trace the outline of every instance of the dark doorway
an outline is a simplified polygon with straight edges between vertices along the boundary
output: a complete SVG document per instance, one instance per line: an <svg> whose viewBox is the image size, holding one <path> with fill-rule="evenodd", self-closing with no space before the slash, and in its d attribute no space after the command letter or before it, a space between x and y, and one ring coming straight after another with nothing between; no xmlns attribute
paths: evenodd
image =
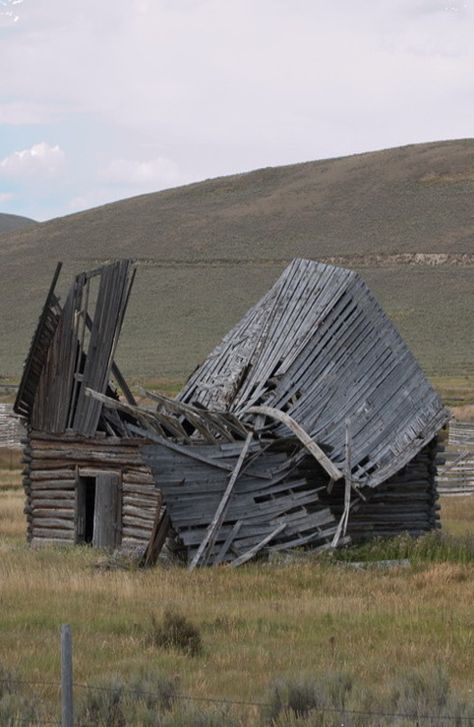
<svg viewBox="0 0 474 727"><path fill-rule="evenodd" d="M76 543L90 544L94 547L113 548L117 547L121 541L121 495L120 478L118 474L113 472L97 472L97 476L79 476L76 487Z"/></svg>
<svg viewBox="0 0 474 727"><path fill-rule="evenodd" d="M76 542L81 543L87 543L91 544L93 540L96 490L96 477L79 477L77 484L76 507Z"/></svg>
<svg viewBox="0 0 474 727"><path fill-rule="evenodd" d="M92 543L94 528L94 512L95 506L96 484L95 478L85 478L85 524L84 543Z"/></svg>

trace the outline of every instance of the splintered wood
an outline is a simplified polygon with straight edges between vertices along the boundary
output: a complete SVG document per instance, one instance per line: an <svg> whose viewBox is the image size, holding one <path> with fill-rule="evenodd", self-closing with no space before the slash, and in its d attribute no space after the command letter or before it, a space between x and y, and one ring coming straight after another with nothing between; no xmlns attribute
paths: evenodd
<svg viewBox="0 0 474 727"><path fill-rule="evenodd" d="M298 547L322 550L370 537L394 535L405 531L417 535L439 526L435 479L438 437L449 415L402 339L361 278L350 270L299 259L293 261L268 293L245 315L194 373L175 400L154 392L142 392L153 403L148 409L138 405L113 359L135 272L132 261L121 261L77 276L62 309L54 293L55 278L30 350L15 410L30 422L25 477L30 538L115 546L129 538L147 544L143 562L153 563L166 543L191 567L227 563L237 566L257 556ZM40 500L33 483L42 482ZM92 303L92 280L98 288Z"/></svg>

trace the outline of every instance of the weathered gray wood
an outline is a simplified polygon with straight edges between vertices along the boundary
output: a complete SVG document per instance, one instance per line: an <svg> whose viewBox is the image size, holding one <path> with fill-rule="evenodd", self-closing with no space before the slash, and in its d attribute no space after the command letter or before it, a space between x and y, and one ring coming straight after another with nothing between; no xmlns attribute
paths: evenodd
<svg viewBox="0 0 474 727"><path fill-rule="evenodd" d="M156 562L167 537L171 523L168 512L164 508L164 512L158 505L156 512L156 521L153 528L148 545L143 558L143 566L149 566L154 565Z"/></svg>
<svg viewBox="0 0 474 727"><path fill-rule="evenodd" d="M118 474L109 472L98 474L96 479L93 546L100 548L105 548L114 549L120 543L121 529L121 501L120 482Z"/></svg>
<svg viewBox="0 0 474 727"><path fill-rule="evenodd" d="M28 538L32 538L38 521L61 521L71 503L72 483L72 469L79 466L79 475L95 477L96 470L112 469L123 472L124 538L142 542L157 525L159 497L155 482L165 495L166 505L175 529L187 549L188 562L226 561L252 550L273 533L275 523L286 524L274 549L304 546L323 548L343 539L345 530L352 538L401 532L404 527L416 535L440 524L435 481L437 455L431 443L448 416L407 347L359 277L352 272L306 260L295 260L261 301L254 306L193 375L176 401L160 395L156 415L129 403L117 402L108 383L118 334L130 289L127 264L119 263L77 276L54 332L37 391L33 420L56 433L32 432L24 452L24 487L27 498ZM257 430L221 518L216 517L250 424ZM91 275L100 281L95 318L90 320L92 346L86 351L86 328ZM64 420L88 436L60 432ZM102 433L97 432L97 416L102 412ZM42 483L43 495L36 496L36 482ZM344 421L351 418L350 442ZM198 550L211 529L201 557ZM86 388L99 392L85 398ZM153 470L152 476L141 455L145 457ZM330 492L325 491L329 474Z"/></svg>
<svg viewBox="0 0 474 727"><path fill-rule="evenodd" d="M102 464L103 468L113 468L120 465L130 466L135 463L140 464L142 460L138 451L126 453L121 453L80 449L61 449L53 450L48 449L35 451L35 462L31 463L38 468L51 467L51 461L56 461L63 465L68 462L96 464Z"/></svg>
<svg viewBox="0 0 474 727"><path fill-rule="evenodd" d="M123 512L122 510L123 519L127 518L136 517L148 522L152 521L153 522L155 521L156 501L152 507L148 505L145 507L135 507L129 504L123 506Z"/></svg>
<svg viewBox="0 0 474 727"><path fill-rule="evenodd" d="M138 508L148 510L146 509L154 510L159 499L158 497L146 497L135 495L125 495L125 492L123 490L123 507L125 508L129 505Z"/></svg>
<svg viewBox="0 0 474 727"><path fill-rule="evenodd" d="M123 483L135 483L141 485L147 485L154 486L155 482L153 477L150 471L149 475L139 472L132 472L124 471L122 474Z"/></svg>
<svg viewBox="0 0 474 727"><path fill-rule="evenodd" d="M71 547L74 543L73 538L53 537L32 537L31 542L31 546L34 548L41 548L54 546L65 547Z"/></svg>
<svg viewBox="0 0 474 727"><path fill-rule="evenodd" d="M179 397L184 402L201 402L208 407L213 398L224 404L228 396L233 396L231 411L241 415L261 397L266 405L285 410L329 454L332 461L341 470L344 458L343 418L361 410L360 422L355 425L353 455L361 482L375 487L393 474L428 443L447 419L447 414L402 340L361 280L352 273L330 266L299 260L292 263L273 288L225 338L199 370L195 372ZM237 387L237 393L229 394L233 369L250 365L250 372ZM246 339L247 335L259 339L252 350ZM222 375L222 387L216 392L213 382ZM282 428L270 428L278 437ZM363 409L370 399L370 412ZM371 461L364 465L368 453ZM257 322L257 333L251 327ZM378 425L385 420L385 427Z"/></svg>
<svg viewBox="0 0 474 727"><path fill-rule="evenodd" d="M238 567L252 558L264 547L268 544L279 534L286 528L286 523L281 523L268 535L264 538L258 543L250 549L231 562L231 567Z"/></svg>
<svg viewBox="0 0 474 727"><path fill-rule="evenodd" d="M31 414L36 394L40 381L43 368L46 362L49 347L54 336L59 320L60 311L55 291L56 284L63 264L58 262L30 348L15 401L14 410L17 414L27 417Z"/></svg>
<svg viewBox="0 0 474 727"><path fill-rule="evenodd" d="M146 544L148 543L150 536L150 530L147 529L140 526L136 527L124 525L122 531L122 538L130 537L134 538Z"/></svg>
<svg viewBox="0 0 474 727"><path fill-rule="evenodd" d="M61 628L61 727L73 727L74 721L73 696L73 669L72 646L72 637L70 625L62 625Z"/></svg>
<svg viewBox="0 0 474 727"><path fill-rule="evenodd" d="M30 486L31 492L33 496L42 497L53 496L59 498L68 498L73 496L74 488L75 485L74 480L58 481L45 480L40 482L33 481Z"/></svg>
<svg viewBox="0 0 474 727"><path fill-rule="evenodd" d="M122 491L124 496L131 497L136 497L148 501L155 501L160 495L159 489L154 485L139 485L135 483L122 483Z"/></svg>
<svg viewBox="0 0 474 727"><path fill-rule="evenodd" d="M33 539L36 538L54 539L67 540L73 543L74 541L74 529L55 528L49 527L44 527L42 522L41 525L37 525L33 524Z"/></svg>
<svg viewBox="0 0 474 727"><path fill-rule="evenodd" d="M246 414L261 414L281 422L287 426L298 438L310 453L326 471L331 479L337 480L343 477L343 473L339 469L327 456L323 451L311 438L297 422L284 412L267 406L260 405L251 407L246 410Z"/></svg>
<svg viewBox="0 0 474 727"><path fill-rule="evenodd" d="M196 554L189 565L189 570L192 571L197 565L199 561L209 547L213 547L216 535L221 526L232 491L240 472L253 435L249 433L245 441L221 500L216 511L205 536Z"/></svg>
<svg viewBox="0 0 474 727"><path fill-rule="evenodd" d="M65 509L49 504L44 503L40 504L35 502L32 508L32 513L34 518L39 520L43 519L55 519L59 518L60 523L68 519L73 525L74 519L74 505L72 502L70 508Z"/></svg>
<svg viewBox="0 0 474 727"><path fill-rule="evenodd" d="M43 529L48 528L58 528L69 531L74 531L74 526L73 511L71 510L70 516L68 512L68 517L60 518L62 517L38 517L38 513L35 513L34 518L34 522L33 526L36 530L36 526Z"/></svg>
<svg viewBox="0 0 474 727"><path fill-rule="evenodd" d="M143 431L144 435L147 435L154 442L156 442L172 450L197 461L228 472L232 472L233 467L219 460L214 460L200 454L191 446L186 447L167 440L165 438L147 431L138 429L137 427L131 426L131 431Z"/></svg>
<svg viewBox="0 0 474 727"><path fill-rule="evenodd" d="M69 469L57 470L40 469L35 471L30 471L29 478L33 481L38 481L38 487L40 487L40 482L43 480L59 481L70 480L75 481L75 472L73 466Z"/></svg>
<svg viewBox="0 0 474 727"><path fill-rule="evenodd" d="M226 539L222 545L213 563L214 566L220 565L223 561L226 555L234 540L238 534L242 526L243 522L242 520L238 520L234 525L228 535Z"/></svg>

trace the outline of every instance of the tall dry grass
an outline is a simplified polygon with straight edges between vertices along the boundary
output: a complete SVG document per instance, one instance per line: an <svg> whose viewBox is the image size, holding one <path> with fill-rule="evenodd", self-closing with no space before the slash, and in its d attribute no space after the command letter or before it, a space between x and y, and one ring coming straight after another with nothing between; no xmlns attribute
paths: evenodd
<svg viewBox="0 0 474 727"><path fill-rule="evenodd" d="M25 679L58 681L59 624L70 622L74 633L75 679L92 683L110 674L131 675L142 669L154 669L177 680L180 690L189 694L260 700L271 682L280 679L298 679L341 669L350 672L380 692L402 672L435 663L443 663L455 686L465 693L472 688L474 641L472 617L474 565L446 561L429 563L421 558L409 569L352 571L342 564L314 561L283 565L254 563L240 569L202 569L190 574L182 568L139 570L105 570L96 567L101 555L89 548L31 550L24 542L23 494L21 488L0 490L0 651L3 662ZM182 650L160 647L152 637L153 618L160 623L166 611L179 612L195 625L202 638L202 654L192 657ZM444 499L441 512L447 532L474 534L474 497ZM57 688L43 687L40 695L56 705Z"/></svg>

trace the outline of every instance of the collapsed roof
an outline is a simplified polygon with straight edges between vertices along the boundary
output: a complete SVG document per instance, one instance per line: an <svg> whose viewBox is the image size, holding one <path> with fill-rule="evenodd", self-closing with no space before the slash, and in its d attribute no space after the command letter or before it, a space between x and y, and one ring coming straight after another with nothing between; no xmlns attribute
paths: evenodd
<svg viewBox="0 0 474 727"><path fill-rule="evenodd" d="M52 285L28 358L16 403L16 411L27 417L34 428L52 432L72 431L91 438L100 429L108 435L143 438L143 457L151 468L190 566L229 561L237 566L263 549L285 550L300 545L326 549L344 541L350 513L360 508L374 488L390 487L390 498L403 502L395 517L405 517L414 489L427 486L425 481L403 474L403 467L426 450L449 416L408 348L361 278L353 271L296 258L267 293L226 336L191 377L176 399L150 394L157 401L154 412L138 407L113 358L134 275L133 261L122 261L77 276L62 310ZM421 511L414 509L413 531L433 526L434 493L425 487ZM100 278L95 300L91 306L90 285L94 277ZM120 401L111 378L126 396Z"/></svg>
<svg viewBox="0 0 474 727"><path fill-rule="evenodd" d="M255 408L263 405L277 411L259 413L266 417L266 425L275 436L285 436L286 424L277 413L285 412L329 455L333 463L342 468L345 460L345 418L351 418L351 478L357 485L374 487L403 467L431 439L447 420L447 412L407 346L362 279L353 271L308 260L295 259L271 289L228 334L192 376L178 397L180 401L198 403L207 408L230 412L244 422L254 423L259 412Z"/></svg>

